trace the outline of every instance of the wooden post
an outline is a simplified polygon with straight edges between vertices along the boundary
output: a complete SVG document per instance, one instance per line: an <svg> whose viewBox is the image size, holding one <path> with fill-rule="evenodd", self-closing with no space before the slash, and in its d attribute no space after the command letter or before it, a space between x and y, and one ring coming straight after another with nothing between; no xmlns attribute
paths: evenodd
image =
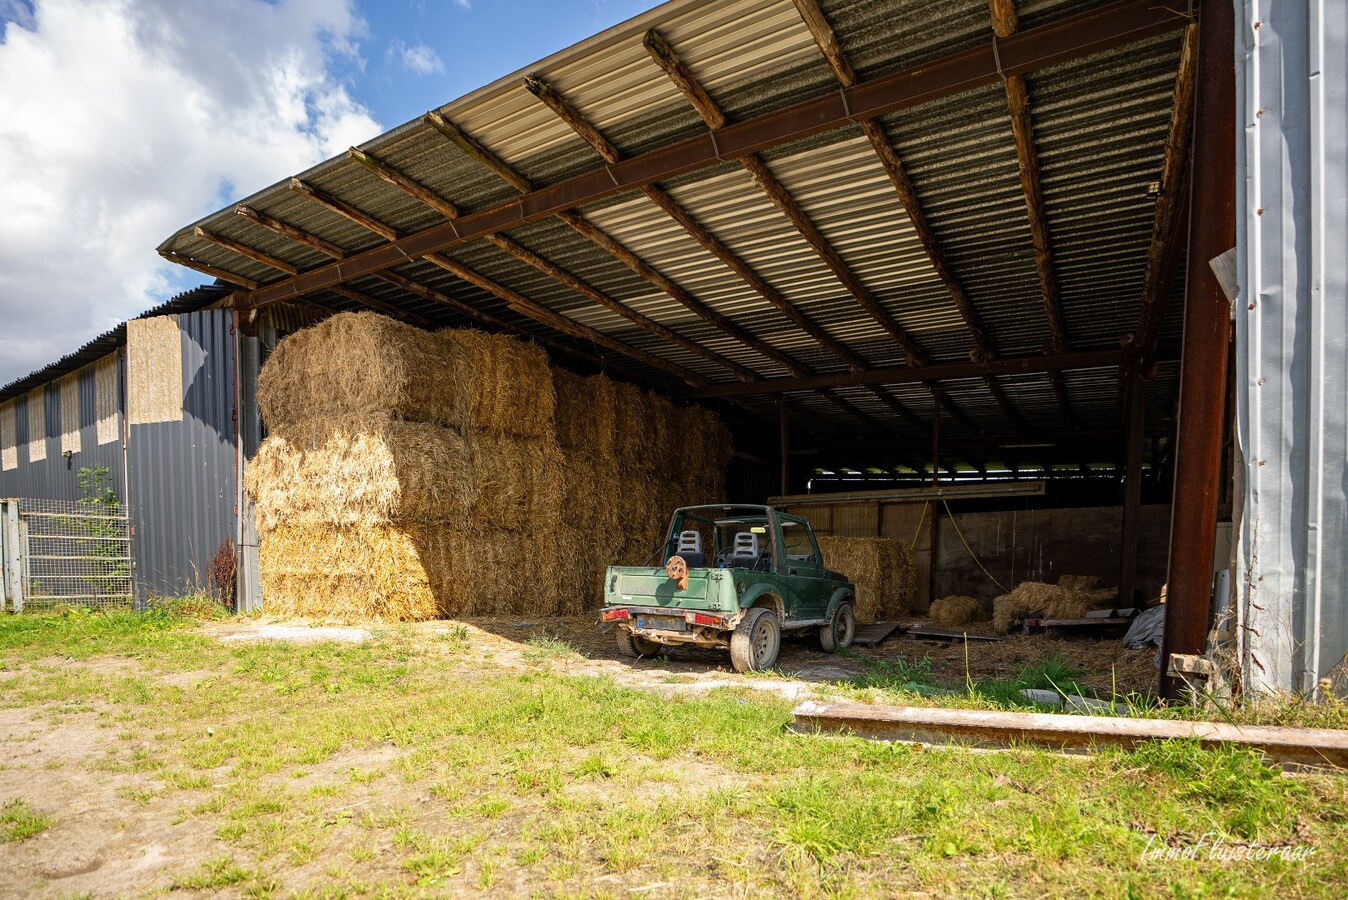
<svg viewBox="0 0 1348 900"><path fill-rule="evenodd" d="M1138 522L1140 505L1142 456L1144 439L1146 384L1135 366L1130 365L1127 370L1128 407L1125 482L1121 543L1119 585L1119 604L1123 607L1133 606L1134 593L1136 582Z"/></svg>
<svg viewBox="0 0 1348 900"><path fill-rule="evenodd" d="M1168 699L1179 696L1182 683L1168 677L1169 654L1202 654L1205 650L1209 619L1223 432L1225 421L1230 305L1208 263L1235 243L1235 178L1234 10L1230 4L1206 3L1200 12L1194 128L1190 224L1180 388L1180 403L1168 574L1168 598L1162 651L1161 694Z"/></svg>
<svg viewBox="0 0 1348 900"><path fill-rule="evenodd" d="M8 601L9 608L16 612L22 612L23 600L22 558L18 511L18 500L3 500L0 506L0 529L2 529L3 561L4 596Z"/></svg>

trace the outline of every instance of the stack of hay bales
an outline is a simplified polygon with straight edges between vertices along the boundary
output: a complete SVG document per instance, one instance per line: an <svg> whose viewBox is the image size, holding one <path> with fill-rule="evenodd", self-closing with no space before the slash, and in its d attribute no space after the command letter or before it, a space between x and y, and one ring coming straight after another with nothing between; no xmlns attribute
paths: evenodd
<svg viewBox="0 0 1348 900"><path fill-rule="evenodd" d="M1034 613L1050 618L1080 618L1093 609L1114 604L1117 600L1117 589L1101 588L1099 579L1092 576L1062 576L1057 585L1035 582L1021 582L1012 592L994 598L993 624L996 631L1004 634L1009 633L1016 619Z"/></svg>
<svg viewBox="0 0 1348 900"><path fill-rule="evenodd" d="M338 315L281 342L259 376L258 400L270 432L245 475L260 534L264 601L270 613L350 619L411 620L482 611L553 612L557 606L558 551L549 534L560 519L562 462L553 431L553 396L550 368L541 350L513 339L467 331L426 332L371 313Z"/></svg>
<svg viewBox="0 0 1348 900"><path fill-rule="evenodd" d="M930 619L936 624L951 627L955 627L986 620L987 616L982 602L976 598L962 595L951 595L932 602L929 612Z"/></svg>
<svg viewBox="0 0 1348 900"><path fill-rule="evenodd" d="M915 590L915 570L911 549L902 541L886 538L844 537L816 535L825 566L848 577L856 588L855 614L859 622L866 623L896 618L910 614Z"/></svg>
<svg viewBox="0 0 1348 900"><path fill-rule="evenodd" d="M516 339L464 329L429 333L372 313L346 313L282 340L261 372L257 398L270 433L245 473L261 539L261 569L265 609L277 615L388 621L489 613L570 614L591 607L601 593L603 567L640 554L641 562L662 537L672 500L707 502L720 498L729 457L729 433L714 415L699 409L679 410L664 399L600 377L584 378L551 368L543 351ZM682 465L680 454L695 455L702 450L698 465Z"/></svg>
<svg viewBox="0 0 1348 900"><path fill-rule="evenodd" d="M731 448L730 432L715 414L697 407L678 408L664 398L601 376L582 377L557 368L553 374L556 393L556 435L567 461L563 504L564 518L575 531L566 537L564 595L588 606L601 601L603 572L609 565L646 565L663 540L673 510L677 507L717 502L723 498Z"/></svg>

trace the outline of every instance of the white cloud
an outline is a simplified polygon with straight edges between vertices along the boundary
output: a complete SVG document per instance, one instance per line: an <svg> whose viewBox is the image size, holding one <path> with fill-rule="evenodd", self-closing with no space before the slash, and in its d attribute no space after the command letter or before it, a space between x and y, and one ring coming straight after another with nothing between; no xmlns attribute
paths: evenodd
<svg viewBox="0 0 1348 900"><path fill-rule="evenodd" d="M390 54L396 56L403 66L415 74L424 76L444 72L444 64L435 50L425 45L410 46L398 39L392 42L389 50Z"/></svg>
<svg viewBox="0 0 1348 900"><path fill-rule="evenodd" d="M456 5L464 9L471 9L471 0L454 0L455 4Z"/></svg>
<svg viewBox="0 0 1348 900"><path fill-rule="evenodd" d="M181 268L159 260L154 247L180 226L379 133L380 125L347 92L333 71L339 65L359 66L359 41L366 27L347 0L38 0L32 21L8 23L0 49L0 269L0 385L75 349L87 338L162 300L182 284Z"/></svg>

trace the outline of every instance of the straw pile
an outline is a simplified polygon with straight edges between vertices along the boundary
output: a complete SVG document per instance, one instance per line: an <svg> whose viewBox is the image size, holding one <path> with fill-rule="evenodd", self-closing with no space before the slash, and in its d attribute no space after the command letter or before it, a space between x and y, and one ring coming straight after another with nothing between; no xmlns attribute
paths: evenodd
<svg viewBox="0 0 1348 900"><path fill-rule="evenodd" d="M816 535L825 566L848 577L856 588L855 612L858 622L866 623L896 618L910 614L915 590L915 571L911 549L901 541L885 538L841 537Z"/></svg>
<svg viewBox="0 0 1348 900"><path fill-rule="evenodd" d="M715 414L697 407L678 408L664 398L600 376L583 377L558 369L553 372L556 400L556 436L566 458L563 510L568 526L561 536L564 565L563 594L569 606L591 606L601 601L603 571L610 565L645 565L663 541L673 508L721 501L731 452L730 432Z"/></svg>
<svg viewBox="0 0 1348 900"><path fill-rule="evenodd" d="M993 624L996 630L1004 634L1009 633L1016 619L1035 612L1049 618L1080 618L1093 609L1116 602L1118 590L1109 588L1089 589L1033 582L1022 582L1012 592L994 598ZM1067 576L1069 585L1098 584L1098 580L1087 580Z"/></svg>
<svg viewBox="0 0 1348 900"><path fill-rule="evenodd" d="M730 451L728 432L716 417L699 409L678 409L662 398L599 377L583 378L550 367L542 350L514 339L464 329L428 333L371 313L339 314L281 341L260 374L258 398L270 433L245 472L245 486L254 501L261 546L264 604L276 614L348 620L414 620L465 614L552 614L581 612L601 596L603 567L618 562L641 562L661 540L673 504L719 500Z"/></svg>
<svg viewBox="0 0 1348 900"><path fill-rule="evenodd" d="M987 619L987 614L981 601L972 597L961 595L951 595L932 602L928 615L935 624L951 627L969 624Z"/></svg>

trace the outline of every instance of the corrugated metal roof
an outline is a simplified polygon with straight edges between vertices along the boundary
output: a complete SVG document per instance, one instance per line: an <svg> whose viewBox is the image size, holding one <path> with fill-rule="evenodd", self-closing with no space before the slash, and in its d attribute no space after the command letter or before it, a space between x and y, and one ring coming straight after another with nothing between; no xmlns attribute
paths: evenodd
<svg viewBox="0 0 1348 900"><path fill-rule="evenodd" d="M524 71L540 75L625 155L641 154L706 132L700 118L641 45L646 29L657 27L732 123L836 89L837 83L791 0L676 0L445 106L438 111L540 187L595 170L602 163L595 151L522 85ZM1030 73L1027 77L1046 212L1070 350L1111 348L1136 327L1154 200L1147 189L1159 176L1179 55L1179 30ZM1044 351L1049 335L1003 88L996 84L942 98L880 119L908 173L949 268L964 288L998 356L1032 355ZM935 363L966 362L975 342L924 250L876 154L857 127L845 127L781 145L761 154L770 169L884 311L908 332ZM740 166L729 161L670 179L662 185L677 203L827 335L876 368L903 365L903 353ZM815 373L840 372L847 364L783 314L641 194L628 191L582 207L581 215L705 305ZM985 0L832 0L820 3L858 77L867 80L987 43L991 29ZM785 367L719 330L555 218L511 229L507 236L617 301L761 377L783 376ZM452 248L447 255L551 311L714 382L734 381L731 369L652 333L482 240ZM419 119L363 144L363 149L469 213L510 200L519 193ZM406 235L442 223L443 216L344 156L302 173L302 179ZM283 182L247 198L246 204L356 254L384 239L292 191ZM428 263L415 261L394 271L522 329L589 353L597 349L530 320L498 298ZM200 221L207 228L304 269L327 264L329 257L236 216L232 207ZM1079 428L1117 428L1117 383L1111 370L1066 373L1067 392ZM1062 428L1061 411L1047 375L997 379L1026 427L1047 431ZM187 225L162 247L266 284L285 275L198 238ZM1017 426L979 378L946 385L946 395L981 432L1014 432ZM441 324L461 324L462 316L375 279L362 276L351 286ZM1074 0L1026 0L1018 5L1024 29L1104 4ZM912 428L868 388L837 392L884 431ZM919 416L932 419L931 393L920 384L888 389ZM862 427L832 399L816 396L798 401L841 427ZM677 377L629 359L623 368L657 385L677 387ZM1181 304L1173 302L1161 335L1175 335ZM1156 404L1167 406L1174 382L1158 378ZM957 436L969 427L946 411L941 426ZM772 416L772 402L747 401L744 408ZM322 292L313 298L342 309L351 302Z"/></svg>

